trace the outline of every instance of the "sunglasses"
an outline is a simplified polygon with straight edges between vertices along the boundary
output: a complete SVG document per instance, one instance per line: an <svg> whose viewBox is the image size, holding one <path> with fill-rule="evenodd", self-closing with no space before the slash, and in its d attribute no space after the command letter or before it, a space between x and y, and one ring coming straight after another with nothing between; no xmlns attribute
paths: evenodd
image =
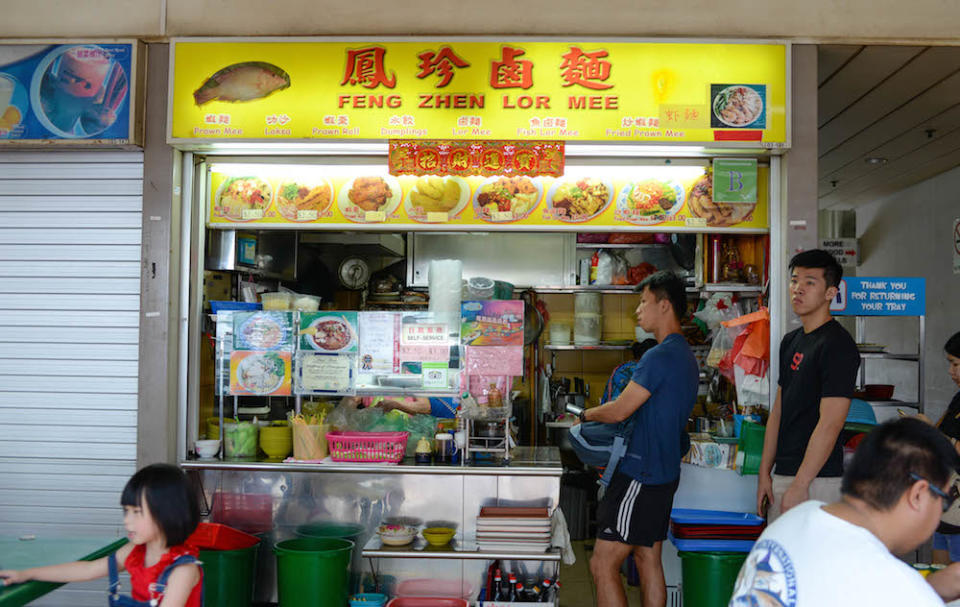
<svg viewBox="0 0 960 607"><path fill-rule="evenodd" d="M942 508L943 512L947 512L950 508L955 500L960 496L960 492L956 485L951 486L948 494L927 479L915 473L910 472L910 477L915 481L926 481L928 484L928 489L935 495L942 498Z"/></svg>

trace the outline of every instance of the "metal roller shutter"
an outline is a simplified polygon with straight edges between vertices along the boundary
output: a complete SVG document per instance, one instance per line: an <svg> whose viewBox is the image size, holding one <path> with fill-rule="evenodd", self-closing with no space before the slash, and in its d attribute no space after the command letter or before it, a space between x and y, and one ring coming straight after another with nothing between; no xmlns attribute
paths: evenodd
<svg viewBox="0 0 960 607"><path fill-rule="evenodd" d="M81 152L0 152L0 429L0 535L122 536L123 530L119 494L136 467L138 343L140 286L143 156L140 152ZM105 605L105 581L84 584L71 584L37 601L35 605Z"/></svg>

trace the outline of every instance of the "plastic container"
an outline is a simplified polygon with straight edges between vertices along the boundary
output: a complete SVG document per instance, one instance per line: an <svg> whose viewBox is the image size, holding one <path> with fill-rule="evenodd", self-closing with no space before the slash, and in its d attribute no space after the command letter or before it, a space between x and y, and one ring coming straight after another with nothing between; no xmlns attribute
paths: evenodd
<svg viewBox="0 0 960 607"><path fill-rule="evenodd" d="M754 475L758 474L762 454L765 431L765 427L757 423L744 419L742 422L738 446L737 461L737 471L742 475Z"/></svg>
<svg viewBox="0 0 960 607"><path fill-rule="evenodd" d="M263 310L288 310L292 308L293 296L291 293L281 292L261 293L261 301L263 306Z"/></svg>
<svg viewBox="0 0 960 607"><path fill-rule="evenodd" d="M399 463L404 458L409 432L329 432L326 436L332 459L339 462L364 462Z"/></svg>
<svg viewBox="0 0 960 607"><path fill-rule="evenodd" d="M680 551L679 555L681 560L682 578L682 595L684 607L726 607L730 600L739 571L747 557L747 553L713 552L690 552Z"/></svg>
<svg viewBox="0 0 960 607"><path fill-rule="evenodd" d="M598 314L586 313L575 315L574 330L574 343L577 345L596 345L600 342L602 331L602 316Z"/></svg>
<svg viewBox="0 0 960 607"><path fill-rule="evenodd" d="M489 278L483 277L473 277L468 280L468 289L471 299L478 300L485 300L493 298L495 291L495 281Z"/></svg>
<svg viewBox="0 0 960 607"><path fill-rule="evenodd" d="M222 524L201 522L185 542L200 549L219 550L237 550L255 546L261 541L257 537L234 528Z"/></svg>
<svg viewBox="0 0 960 607"><path fill-rule="evenodd" d="M277 562L277 584L279 604L288 607L342 606L347 603L350 559L354 546L352 541L336 538L298 538L279 542L274 546Z"/></svg>
<svg viewBox="0 0 960 607"><path fill-rule="evenodd" d="M321 301L321 297L310 295L299 294L294 296L292 302L292 309L302 312L318 312Z"/></svg>
<svg viewBox="0 0 960 607"><path fill-rule="evenodd" d="M456 597L466 600L472 599L474 592L472 585L468 581L459 580L424 578L404 580L397 586L396 593L398 597L435 597L439 598Z"/></svg>
<svg viewBox="0 0 960 607"><path fill-rule="evenodd" d="M575 293L574 304L575 315L586 314L594 314L598 315L602 313L602 297L600 293L583 292L583 293Z"/></svg>
<svg viewBox="0 0 960 607"><path fill-rule="evenodd" d="M330 424L311 425L300 423L292 423L293 450L294 458L300 460L321 460L326 458L329 454L327 441L326 437L330 430Z"/></svg>
<svg viewBox="0 0 960 607"><path fill-rule="evenodd" d="M259 426L251 422L224 422L224 453L226 458L249 458L256 457L257 453L257 449Z"/></svg>
<svg viewBox="0 0 960 607"><path fill-rule="evenodd" d="M570 336L571 328L569 323L559 322L550 322L549 329L550 345L568 345L570 342Z"/></svg>
<svg viewBox="0 0 960 607"><path fill-rule="evenodd" d="M205 607L249 607L253 601L259 539L253 538L256 543L244 548L225 550L200 549L199 556L203 569L203 603Z"/></svg>

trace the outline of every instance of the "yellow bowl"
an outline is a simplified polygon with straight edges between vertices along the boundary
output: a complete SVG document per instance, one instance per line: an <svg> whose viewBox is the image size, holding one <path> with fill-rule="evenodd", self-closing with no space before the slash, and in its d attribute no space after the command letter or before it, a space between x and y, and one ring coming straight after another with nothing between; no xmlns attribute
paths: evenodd
<svg viewBox="0 0 960 607"><path fill-rule="evenodd" d="M451 541L455 534L455 529L443 527L431 527L423 530L422 535L430 545L437 546L441 546L445 545Z"/></svg>
<svg viewBox="0 0 960 607"><path fill-rule="evenodd" d="M268 457L273 458L283 458L290 454L292 450L292 436L291 429L286 422L276 422L272 425L263 427L260 430L259 440L261 448Z"/></svg>

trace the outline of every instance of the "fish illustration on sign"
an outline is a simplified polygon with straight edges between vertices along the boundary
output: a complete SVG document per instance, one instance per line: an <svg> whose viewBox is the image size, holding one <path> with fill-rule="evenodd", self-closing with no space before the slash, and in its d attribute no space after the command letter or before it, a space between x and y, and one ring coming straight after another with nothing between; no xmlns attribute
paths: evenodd
<svg viewBox="0 0 960 607"><path fill-rule="evenodd" d="M214 100L229 102L241 102L259 99L290 86L290 77L284 70L270 63L256 61L232 64L221 69L208 78L194 93L195 104L199 106Z"/></svg>

